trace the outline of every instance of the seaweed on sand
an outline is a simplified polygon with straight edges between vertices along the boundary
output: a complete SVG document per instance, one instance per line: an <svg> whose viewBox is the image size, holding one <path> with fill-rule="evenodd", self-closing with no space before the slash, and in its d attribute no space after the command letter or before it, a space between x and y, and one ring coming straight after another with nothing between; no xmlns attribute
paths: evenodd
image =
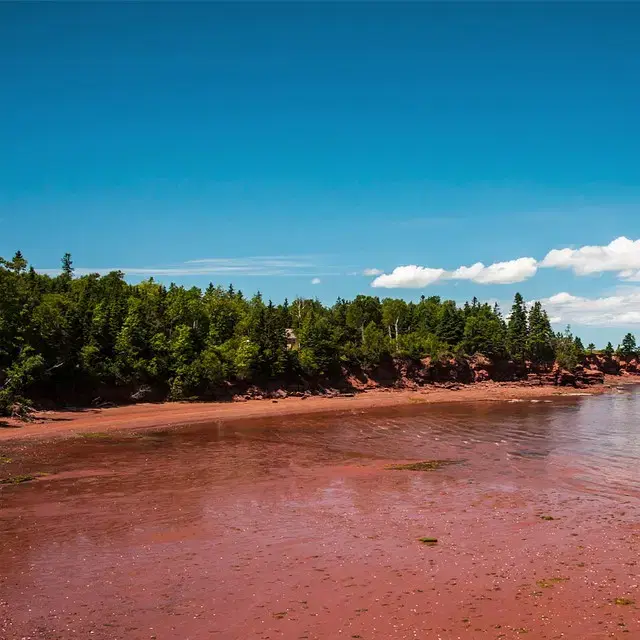
<svg viewBox="0 0 640 640"><path fill-rule="evenodd" d="M431 460L402 464L394 464L387 467L388 470L428 471L434 471L450 466L461 464L463 461L459 460L444 459L440 460Z"/></svg>

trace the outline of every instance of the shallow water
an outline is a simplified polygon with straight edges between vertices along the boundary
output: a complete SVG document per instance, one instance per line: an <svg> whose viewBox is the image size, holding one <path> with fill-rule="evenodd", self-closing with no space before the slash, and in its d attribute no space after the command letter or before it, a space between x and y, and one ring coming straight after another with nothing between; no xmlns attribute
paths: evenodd
<svg viewBox="0 0 640 640"><path fill-rule="evenodd" d="M640 393L632 390L610 395L532 402L420 405L382 410L200 425L170 431L14 444L2 450L29 471L51 474L25 485L0 487L0 638L17 638L459 638L577 638L640 637L640 575ZM450 458L464 463L429 472L393 471L386 467L396 462ZM438 545L429 548L416 540L422 536L438 537ZM614 604L623 597L635 603Z"/></svg>

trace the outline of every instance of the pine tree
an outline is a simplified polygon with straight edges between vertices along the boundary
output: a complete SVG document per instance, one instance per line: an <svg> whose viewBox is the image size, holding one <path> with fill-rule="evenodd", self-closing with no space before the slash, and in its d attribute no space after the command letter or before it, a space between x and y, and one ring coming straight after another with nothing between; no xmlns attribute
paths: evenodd
<svg viewBox="0 0 640 640"><path fill-rule="evenodd" d="M11 267L15 272L19 274L23 273L26 269L28 264L26 260L20 251L16 251L12 260L10 263Z"/></svg>
<svg viewBox="0 0 640 640"><path fill-rule="evenodd" d="M507 341L508 350L512 358L519 361L524 361L527 354L527 345L528 335L527 316L524 301L520 293L516 293L514 299L511 315L508 322Z"/></svg>
<svg viewBox="0 0 640 640"><path fill-rule="evenodd" d="M478 353L494 358L504 356L506 350L505 329L501 318L495 314L489 305L476 306L473 314L467 318L465 325L463 347L465 352L471 355Z"/></svg>
<svg viewBox="0 0 640 640"><path fill-rule="evenodd" d="M527 345L527 349L529 356L534 363L552 362L554 358L553 337L553 333L548 316L542 307L540 302L535 302L530 311L528 320L529 326Z"/></svg>
<svg viewBox="0 0 640 640"><path fill-rule="evenodd" d="M421 296L421 301L413 308L413 317L410 324L423 335L430 334L437 334L439 322L442 309L442 304L439 296L432 296L428 298Z"/></svg>
<svg viewBox="0 0 640 640"><path fill-rule="evenodd" d="M299 332L299 339L301 347L299 351L300 364L306 372L312 375L327 375L337 366L338 362L336 346L332 338L331 325L327 318L319 317L317 313L313 312L306 316Z"/></svg>
<svg viewBox="0 0 640 640"><path fill-rule="evenodd" d="M448 300L442 303L436 333L436 335L453 349L460 343L464 335L464 316L462 311L456 307L455 301Z"/></svg>
<svg viewBox="0 0 640 640"><path fill-rule="evenodd" d="M621 352L625 359L629 359L636 356L637 349L635 336L631 333L627 333L624 337L621 346Z"/></svg>
<svg viewBox="0 0 640 640"><path fill-rule="evenodd" d="M70 279L73 277L74 270L73 266L73 262L71 258L71 254L67 252L64 255L61 261L62 274L65 278Z"/></svg>
<svg viewBox="0 0 640 640"><path fill-rule="evenodd" d="M610 358L614 355L615 351L613 346L611 342L609 341L606 346L604 350L604 353L606 357Z"/></svg>
<svg viewBox="0 0 640 640"><path fill-rule="evenodd" d="M280 311L283 324L284 328L291 328L292 324L292 319L290 310L288 300L289 299L285 298L284 303L280 307Z"/></svg>

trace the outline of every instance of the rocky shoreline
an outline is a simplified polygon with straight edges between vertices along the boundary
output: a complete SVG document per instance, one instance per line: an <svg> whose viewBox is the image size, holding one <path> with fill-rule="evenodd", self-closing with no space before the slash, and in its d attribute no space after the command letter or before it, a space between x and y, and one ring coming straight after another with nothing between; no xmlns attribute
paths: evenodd
<svg viewBox="0 0 640 640"><path fill-rule="evenodd" d="M426 358L421 360L395 359L385 365L367 371L343 369L341 378L330 380L313 380L288 384L284 381L272 381L264 385L254 385L238 388L237 384L228 386L227 393L233 401L257 399L282 399L288 397L343 396L373 389L395 389L418 390L424 387L457 390L463 386L486 382L515 383L524 387L570 387L581 389L604 384L606 375L621 378L640 376L640 363L635 359L626 360L615 357L610 358L595 354L587 356L572 372L563 368L556 362L543 365L531 363L516 363L512 361L493 361L480 355L469 358L432 359Z"/></svg>
<svg viewBox="0 0 640 640"><path fill-rule="evenodd" d="M305 415L341 412L358 413L422 405L434 405L456 403L549 402L583 396L623 392L622 385L640 382L640 376L631 375L607 376L603 384L592 384L587 387L582 386L542 384L536 381L496 382L490 381L467 384L445 382L410 388L388 387L365 387L359 392L325 389L323 393L299 392L299 396L280 390L269 392L257 389L254 396L244 395L227 402L176 402L142 403L100 408L74 408L66 410L43 410L34 412L28 420L6 419L0 423L0 441L16 441L78 436L84 433L97 434L174 428L207 423L219 426L227 422L281 418L284 425L289 420Z"/></svg>

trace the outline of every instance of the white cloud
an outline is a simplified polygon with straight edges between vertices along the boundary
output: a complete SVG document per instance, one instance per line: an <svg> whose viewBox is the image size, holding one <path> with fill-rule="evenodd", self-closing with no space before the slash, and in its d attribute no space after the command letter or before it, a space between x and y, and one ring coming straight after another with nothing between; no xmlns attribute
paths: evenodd
<svg viewBox="0 0 640 640"><path fill-rule="evenodd" d="M510 284L520 282L533 277L537 271L537 261L529 257L525 257L514 260L496 263L486 266L480 262L468 267L461 267L452 272L449 276L452 279L470 280L480 284Z"/></svg>
<svg viewBox="0 0 640 640"><path fill-rule="evenodd" d="M367 276L375 276L382 275L383 271L379 269L375 268L368 268L363 270L362 275Z"/></svg>
<svg viewBox="0 0 640 640"><path fill-rule="evenodd" d="M441 279L446 272L442 269L435 269L413 265L396 267L391 274L383 274L374 279L370 286L378 288L421 288L429 285Z"/></svg>
<svg viewBox="0 0 640 640"><path fill-rule="evenodd" d="M589 298L572 295L566 292L562 292L540 301L549 314L553 323L587 325L601 327L608 327L640 325L640 288L630 288L618 294L606 297L594 298Z"/></svg>
<svg viewBox="0 0 640 640"><path fill-rule="evenodd" d="M372 283L372 287L383 288L422 288L441 280L469 280L481 284L510 284L523 281L535 275L537 268L537 262L532 258L527 257L505 262L495 263L487 266L479 262L469 267L462 266L453 271L449 271L412 265L396 267L391 274L383 274L377 277Z"/></svg>
<svg viewBox="0 0 640 640"><path fill-rule="evenodd" d="M620 278L628 282L640 282L640 270L636 271L632 270L626 270L618 274Z"/></svg>
<svg viewBox="0 0 640 640"><path fill-rule="evenodd" d="M225 268L270 267L303 268L314 266L310 256L251 256L249 257L225 258L210 258L191 260L184 262L188 265L209 265L210 267Z"/></svg>
<svg viewBox="0 0 640 640"><path fill-rule="evenodd" d="M571 269L576 275L583 276L605 272L618 271L620 277L631 280L640 279L638 272L640 268L640 240L634 241L622 236L603 246L584 246L578 249L567 248L550 251L539 266L566 269Z"/></svg>
<svg viewBox="0 0 640 640"><path fill-rule="evenodd" d="M541 262L531 257L523 257L508 261L494 263L486 266L480 261L468 266L462 266L452 271L448 271L412 265L396 267L390 274L383 274L376 269L368 269L362 272L366 275L379 275L371 284L375 287L397 288L401 287L416 288L427 286L441 280L466 280L481 284L511 284L521 282L535 276L539 267L570 269L577 275L581 276L606 272L617 272L620 278L629 282L640 282L640 240L633 241L623 236L614 240L605 246L584 246L578 249L565 248L550 250Z"/></svg>
<svg viewBox="0 0 640 640"><path fill-rule="evenodd" d="M305 276L330 275L329 273L319 273L320 269L310 257L298 256L257 256L253 257L223 258L215 258L192 260L175 265L152 267L103 267L91 268L81 267L74 269L77 276L95 273L104 274L114 271L121 271L130 276L152 277L213 276L222 276L229 278L236 276ZM60 274L60 269L38 269L39 272L54 275Z"/></svg>
<svg viewBox="0 0 640 640"><path fill-rule="evenodd" d="M474 280L486 269L485 265L481 262L478 262L469 267L462 266L455 270L451 273L451 277L455 279Z"/></svg>
<svg viewBox="0 0 640 640"><path fill-rule="evenodd" d="M317 285L321 283L321 279L317 277L316 277L312 279L311 282L312 285Z"/></svg>
<svg viewBox="0 0 640 640"><path fill-rule="evenodd" d="M558 305L568 304L572 302L578 298L570 294L565 292L562 292L548 298L548 303Z"/></svg>

